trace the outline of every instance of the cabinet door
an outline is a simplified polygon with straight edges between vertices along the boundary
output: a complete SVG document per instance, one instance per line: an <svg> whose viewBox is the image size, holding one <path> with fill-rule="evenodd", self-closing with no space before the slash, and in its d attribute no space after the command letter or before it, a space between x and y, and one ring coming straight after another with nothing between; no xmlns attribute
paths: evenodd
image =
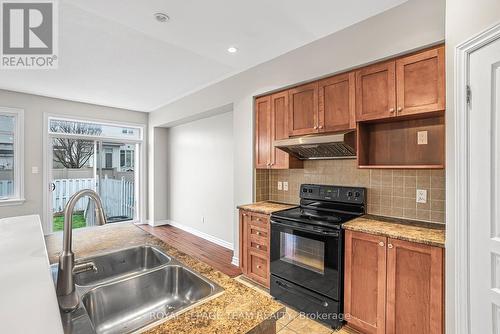
<svg viewBox="0 0 500 334"><path fill-rule="evenodd" d="M288 91L271 95L271 119L272 117L271 135L272 141L288 138ZM289 167L289 162L290 158L288 153L274 147L271 142L271 168L280 169L280 168L285 169Z"/></svg>
<svg viewBox="0 0 500 334"><path fill-rule="evenodd" d="M444 46L399 59L396 62L397 92L397 111L398 115L408 115L429 112L441 111L445 109L445 69Z"/></svg>
<svg viewBox="0 0 500 334"><path fill-rule="evenodd" d="M399 240L388 239L387 264L387 316L386 320L387 334L439 334L443 333L443 249Z"/></svg>
<svg viewBox="0 0 500 334"><path fill-rule="evenodd" d="M249 224L250 224L251 218L250 214L246 211L240 210L239 218L240 222L239 228L240 226L239 237L239 253L240 257L239 262L240 269L241 269L243 274L247 274L247 255L248 241L248 237L247 233Z"/></svg>
<svg viewBox="0 0 500 334"><path fill-rule="evenodd" d="M345 314L350 317L346 319L349 325L367 334L380 334L385 333L385 305L386 283L386 238L379 236L358 232L346 231L345 236L345 261L344 294Z"/></svg>
<svg viewBox="0 0 500 334"><path fill-rule="evenodd" d="M255 168L270 168L271 151L270 153L271 145L271 96L265 96L256 99L255 102Z"/></svg>
<svg viewBox="0 0 500 334"><path fill-rule="evenodd" d="M289 90L289 135L292 136L302 135L316 133L318 132L318 82L304 85Z"/></svg>
<svg viewBox="0 0 500 334"><path fill-rule="evenodd" d="M356 73L356 120L361 121L388 118L395 115L396 108L395 65L395 61L390 61L381 64L377 64L360 69Z"/></svg>
<svg viewBox="0 0 500 334"><path fill-rule="evenodd" d="M328 132L352 129L356 129L355 116L355 73L351 72L326 79L319 82L319 132Z"/></svg>

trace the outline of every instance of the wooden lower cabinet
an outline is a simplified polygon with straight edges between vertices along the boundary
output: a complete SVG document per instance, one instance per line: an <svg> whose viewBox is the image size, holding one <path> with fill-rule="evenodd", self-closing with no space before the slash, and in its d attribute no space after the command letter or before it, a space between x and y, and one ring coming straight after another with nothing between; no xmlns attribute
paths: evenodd
<svg viewBox="0 0 500 334"><path fill-rule="evenodd" d="M401 333L410 334L443 334L443 298L444 294L443 265L443 249L439 248L400 240L388 239L387 264L387 291L386 334L393 334Z"/></svg>
<svg viewBox="0 0 500 334"><path fill-rule="evenodd" d="M270 227L269 216L244 210L240 210L240 246L239 250L240 258L240 265L243 275L260 284L269 287L270 281L270 270L269 266L270 250Z"/></svg>
<svg viewBox="0 0 500 334"><path fill-rule="evenodd" d="M412 334L439 334L444 333L444 279L443 264L444 252L442 248L367 234L360 232L346 231L345 266L345 292L344 296L345 312L348 324L363 333Z"/></svg>
<svg viewBox="0 0 500 334"><path fill-rule="evenodd" d="M377 236L364 233L346 231L345 236L345 263L344 298L344 313L350 317L347 320L349 324L364 333L374 334L385 333L385 313L386 291L386 250L385 245L386 241L385 237Z"/></svg>

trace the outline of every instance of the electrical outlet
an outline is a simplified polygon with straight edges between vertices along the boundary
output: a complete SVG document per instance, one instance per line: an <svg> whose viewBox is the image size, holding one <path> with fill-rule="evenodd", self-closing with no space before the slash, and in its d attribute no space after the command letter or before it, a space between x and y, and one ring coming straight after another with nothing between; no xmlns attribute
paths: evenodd
<svg viewBox="0 0 500 334"><path fill-rule="evenodd" d="M419 203L427 203L427 190L417 189L416 196L416 202Z"/></svg>
<svg viewBox="0 0 500 334"><path fill-rule="evenodd" d="M417 141L418 145L427 145L428 143L428 131L418 131L417 134Z"/></svg>
<svg viewBox="0 0 500 334"><path fill-rule="evenodd" d="M283 190L283 183L280 181L278 181L278 185L277 186L278 190Z"/></svg>
<svg viewBox="0 0 500 334"><path fill-rule="evenodd" d="M283 183L283 189L284 191L288 191L288 182L286 181L284 182Z"/></svg>
<svg viewBox="0 0 500 334"><path fill-rule="evenodd" d="M39 172L39 168L37 166L33 166L32 169L32 174L38 174Z"/></svg>

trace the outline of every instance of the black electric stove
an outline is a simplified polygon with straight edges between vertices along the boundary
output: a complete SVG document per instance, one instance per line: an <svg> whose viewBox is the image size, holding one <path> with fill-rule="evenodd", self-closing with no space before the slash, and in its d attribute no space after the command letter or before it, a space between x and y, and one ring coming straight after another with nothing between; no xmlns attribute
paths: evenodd
<svg viewBox="0 0 500 334"><path fill-rule="evenodd" d="M335 328L341 327L343 320L343 258L344 236L341 224L365 213L366 193L365 188L304 184L300 190L300 206L292 209L276 212L271 215L271 231L270 260L271 282L270 291L272 296L285 302L311 317L324 322Z"/></svg>

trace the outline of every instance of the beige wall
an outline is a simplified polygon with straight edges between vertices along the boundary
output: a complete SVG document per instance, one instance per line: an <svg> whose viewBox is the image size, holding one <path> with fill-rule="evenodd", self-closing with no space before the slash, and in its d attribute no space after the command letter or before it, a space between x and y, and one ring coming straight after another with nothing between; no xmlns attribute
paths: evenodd
<svg viewBox="0 0 500 334"><path fill-rule="evenodd" d="M446 67L447 73L447 118L446 122L447 144L446 148L447 154L447 175L446 192L448 197L446 212L447 219L446 272L446 333L457 333L458 331L455 327L455 311L453 307L455 304L455 263L454 244L453 239L455 235L454 212L455 210L453 198L455 191L455 187L454 144L455 137L454 126L454 89L455 49L457 45L469 39L495 24L500 23L500 0L446 0L446 41L447 63Z"/></svg>
<svg viewBox="0 0 500 334"><path fill-rule="evenodd" d="M26 201L23 205L0 207L0 218L23 215L34 214L40 215L43 222L43 193L47 188L43 183L43 161L44 113L48 113L101 120L142 124L147 126L148 114L121 109L111 108L88 104L68 101L15 92L0 90L0 106L24 109L24 141L25 145L24 150L24 190ZM40 172L36 174L31 173L32 167L38 167ZM146 139L148 134L144 134Z"/></svg>
<svg viewBox="0 0 500 334"><path fill-rule="evenodd" d="M226 245L233 245L234 237L232 221L233 195L233 122L232 113L229 112L170 128L168 132L168 157L167 162L168 184L167 204L168 210L168 219L174 222L207 234L225 242Z"/></svg>

